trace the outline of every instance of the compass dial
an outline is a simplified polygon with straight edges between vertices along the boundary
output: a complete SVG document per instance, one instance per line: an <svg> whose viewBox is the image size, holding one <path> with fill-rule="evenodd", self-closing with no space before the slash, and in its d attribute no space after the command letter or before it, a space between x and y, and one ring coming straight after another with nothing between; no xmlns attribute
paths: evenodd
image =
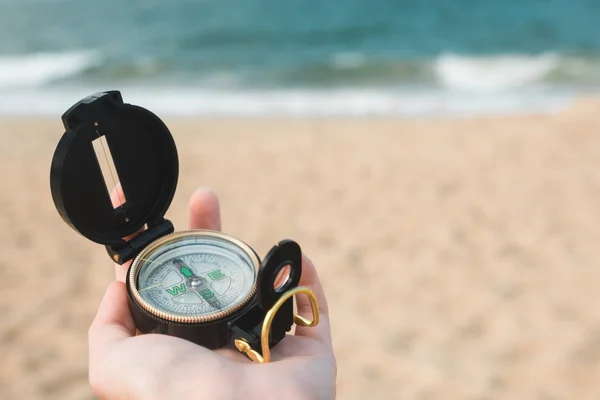
<svg viewBox="0 0 600 400"><path fill-rule="evenodd" d="M255 293L259 263L258 258L248 246L236 239L218 232L200 230L173 234L166 237L151 245L137 257L130 271L130 287L138 303L148 311L163 318L181 322L205 322L227 316L244 305Z"/></svg>

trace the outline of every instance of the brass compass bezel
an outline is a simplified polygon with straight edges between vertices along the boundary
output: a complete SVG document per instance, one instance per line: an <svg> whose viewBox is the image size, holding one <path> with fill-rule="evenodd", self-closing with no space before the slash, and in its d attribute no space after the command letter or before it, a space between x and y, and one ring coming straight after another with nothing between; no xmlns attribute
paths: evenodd
<svg viewBox="0 0 600 400"><path fill-rule="evenodd" d="M129 289L137 304L151 314L168 321L179 323L206 323L225 318L244 307L254 296L257 290L258 274L260 267L260 260L252 248L242 241L235 237L216 231L199 229L176 232L166 235L150 244L134 259L128 272L129 278ZM194 316L184 316L175 314L162 310L151 304L142 297L137 288L137 282L140 270L147 260L147 256L162 247L173 242L189 238L207 238L215 238L226 241L242 250L251 262L254 269L254 283L248 295L238 302L223 310L208 315Z"/></svg>

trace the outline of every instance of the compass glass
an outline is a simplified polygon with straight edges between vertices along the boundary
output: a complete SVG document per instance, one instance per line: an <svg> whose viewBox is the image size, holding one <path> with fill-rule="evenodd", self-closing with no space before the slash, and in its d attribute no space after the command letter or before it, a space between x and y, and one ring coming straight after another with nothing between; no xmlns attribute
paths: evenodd
<svg viewBox="0 0 600 400"><path fill-rule="evenodd" d="M170 238L166 241L150 247L140 255L133 276L137 278L135 284L138 294L144 302L166 315L205 318L218 314L233 312L247 302L255 292L258 267L258 260L252 251L219 233L186 232Z"/></svg>

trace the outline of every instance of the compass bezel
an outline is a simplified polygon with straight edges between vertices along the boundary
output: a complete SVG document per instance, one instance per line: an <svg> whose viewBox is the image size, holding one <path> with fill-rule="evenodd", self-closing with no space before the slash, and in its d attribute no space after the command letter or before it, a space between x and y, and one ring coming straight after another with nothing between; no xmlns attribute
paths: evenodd
<svg viewBox="0 0 600 400"><path fill-rule="evenodd" d="M167 321L183 324L194 324L211 322L225 318L229 316L242 308L256 295L258 283L258 275L261 263L259 257L250 246L237 238L217 231L199 229L177 232L167 235L153 242L137 255L130 267L128 273L128 282L130 292L137 305L153 315ZM251 289L243 299L233 304L229 307L211 314L188 316L179 315L159 308L152 304L142 297L138 290L138 278L142 267L147 256L164 246L176 241L183 240L187 238L199 238L212 238L226 241L230 244L236 246L248 257L254 269L254 281Z"/></svg>

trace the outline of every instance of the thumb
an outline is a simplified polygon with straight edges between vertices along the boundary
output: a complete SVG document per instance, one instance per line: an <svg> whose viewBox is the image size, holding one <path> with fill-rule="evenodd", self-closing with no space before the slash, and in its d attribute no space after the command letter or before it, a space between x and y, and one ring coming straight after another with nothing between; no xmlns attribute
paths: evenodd
<svg viewBox="0 0 600 400"><path fill-rule="evenodd" d="M88 334L90 359L94 353L109 345L135 335L136 330L134 322L130 313L125 284L119 281L114 281L109 286L100 305L96 315L90 327Z"/></svg>
<svg viewBox="0 0 600 400"><path fill-rule="evenodd" d="M200 187L192 195L189 202L189 224L191 229L206 229L219 231L221 228L221 217L219 200L217 195L211 188Z"/></svg>
<svg viewBox="0 0 600 400"><path fill-rule="evenodd" d="M89 330L88 336L89 344L89 382L94 394L103 399L114 398L124 398L122 393L128 390L122 379L115 379L115 376L120 377L127 376L123 371L128 369L127 354L123 353L121 344L127 339L135 336L135 326L129 311L125 284L119 281L114 281L109 286ZM136 379L132 378L134 384Z"/></svg>

